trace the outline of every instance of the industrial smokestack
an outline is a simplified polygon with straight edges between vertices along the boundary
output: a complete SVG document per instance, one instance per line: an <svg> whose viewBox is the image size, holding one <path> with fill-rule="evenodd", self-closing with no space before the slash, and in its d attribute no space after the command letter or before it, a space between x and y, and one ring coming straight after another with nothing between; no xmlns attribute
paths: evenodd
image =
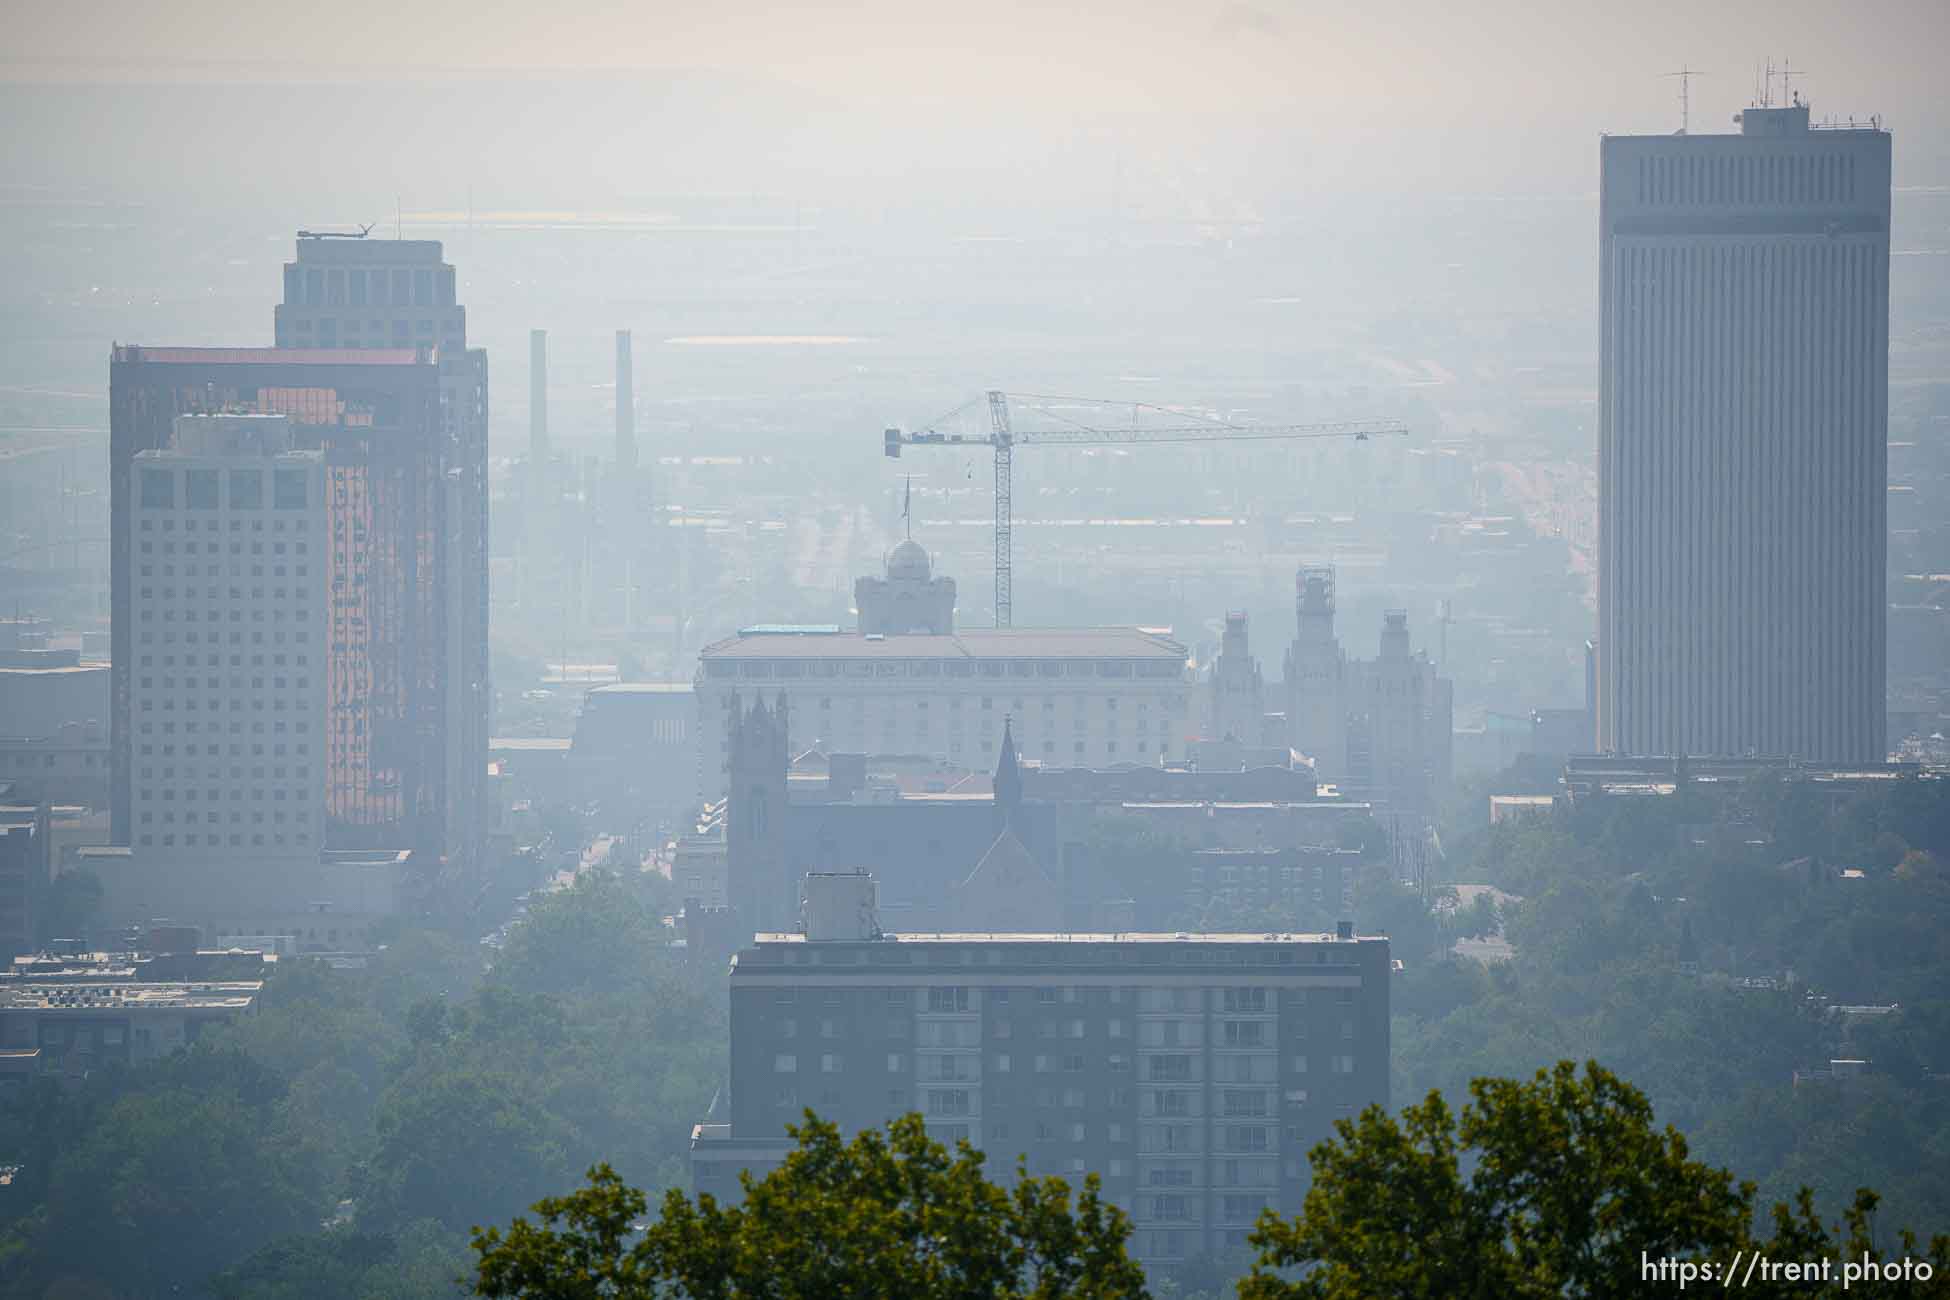
<svg viewBox="0 0 1950 1300"><path fill-rule="evenodd" d="M534 328L531 332L531 418L530 461L538 467L546 460L548 453L546 331Z"/></svg>
<svg viewBox="0 0 1950 1300"><path fill-rule="evenodd" d="M637 451L635 438L632 349L631 333L627 330L617 330L616 335L615 409L616 461L619 468L633 470L637 464Z"/></svg>

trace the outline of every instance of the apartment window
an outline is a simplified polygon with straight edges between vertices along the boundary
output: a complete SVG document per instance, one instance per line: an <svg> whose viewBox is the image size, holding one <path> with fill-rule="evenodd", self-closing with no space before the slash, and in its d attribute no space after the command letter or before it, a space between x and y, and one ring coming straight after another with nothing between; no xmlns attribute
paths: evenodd
<svg viewBox="0 0 1950 1300"><path fill-rule="evenodd" d="M1054 987L1038 987L1037 992L1037 999L1039 1003L1055 1003L1058 999L1058 990Z"/></svg>
<svg viewBox="0 0 1950 1300"><path fill-rule="evenodd" d="M927 1093L927 1113L931 1116L967 1116L970 1112L969 1091L965 1089L929 1089Z"/></svg>
<svg viewBox="0 0 1950 1300"><path fill-rule="evenodd" d="M1267 1094L1260 1090L1226 1090L1223 1095L1223 1114L1229 1118L1258 1118L1267 1115Z"/></svg>
<svg viewBox="0 0 1950 1300"><path fill-rule="evenodd" d="M842 1072L842 1058L837 1054L828 1053L821 1056L821 1072L829 1074Z"/></svg>
<svg viewBox="0 0 1950 1300"><path fill-rule="evenodd" d="M796 1073L796 1056L789 1054L779 1054L775 1056L774 1069L775 1073Z"/></svg>
<svg viewBox="0 0 1950 1300"><path fill-rule="evenodd" d="M1231 1151L1256 1152L1270 1149L1269 1129L1262 1125L1242 1125L1223 1130L1225 1136L1224 1149Z"/></svg>
<svg viewBox="0 0 1950 1300"><path fill-rule="evenodd" d="M308 486L306 470L274 470L274 507L279 510L301 510L307 507ZM254 553L259 553L256 549L260 544L254 543Z"/></svg>
<svg viewBox="0 0 1950 1300"><path fill-rule="evenodd" d="M229 472L230 505L233 510L257 510L263 507L263 482L262 471L254 469L236 469ZM232 530L236 530L240 521L232 520Z"/></svg>
<svg viewBox="0 0 1950 1300"><path fill-rule="evenodd" d="M995 1070L999 1073L1009 1073L1011 1069L1010 1056L1006 1052L995 1056Z"/></svg>
<svg viewBox="0 0 1950 1300"><path fill-rule="evenodd" d="M1085 1139L1085 1125L1080 1122L1075 1122L1069 1125L1069 1140L1074 1143L1082 1143Z"/></svg>
<svg viewBox="0 0 1950 1300"><path fill-rule="evenodd" d="M1257 1198L1239 1195L1225 1195L1221 1202L1221 1213L1223 1221L1234 1222L1248 1221L1255 1218L1265 1203Z"/></svg>
<svg viewBox="0 0 1950 1300"><path fill-rule="evenodd" d="M165 470L144 469L141 473L141 503L144 508L157 509L169 509L174 507L175 491L175 476L173 471Z"/></svg>
<svg viewBox="0 0 1950 1300"><path fill-rule="evenodd" d="M936 1081L957 1082L968 1081L973 1074L974 1058L955 1055L923 1056L923 1067L926 1079Z"/></svg>
<svg viewBox="0 0 1950 1300"><path fill-rule="evenodd" d="M902 1073L905 1068L905 1057L898 1053L888 1053L886 1068L888 1073Z"/></svg>
<svg viewBox="0 0 1950 1300"><path fill-rule="evenodd" d="M1350 1055L1337 1055L1332 1057L1333 1067L1333 1072L1339 1074L1351 1074L1354 1070L1354 1057Z"/></svg>
<svg viewBox="0 0 1950 1300"><path fill-rule="evenodd" d="M1063 1068L1064 1072L1081 1073L1085 1068L1083 1055L1078 1054L1064 1055L1063 1062Z"/></svg>
<svg viewBox="0 0 1950 1300"><path fill-rule="evenodd" d="M1147 1077L1155 1081L1188 1081L1192 1078L1190 1055L1177 1054L1175 1055L1161 1055L1149 1057Z"/></svg>
<svg viewBox="0 0 1950 1300"><path fill-rule="evenodd" d="M1036 1073L1046 1073L1052 1070L1052 1057L1038 1054L1034 1059L1034 1068Z"/></svg>
<svg viewBox="0 0 1950 1300"><path fill-rule="evenodd" d="M951 1013L966 1012L970 1009L969 990L966 986L951 986L928 988L928 1008L931 1013Z"/></svg>
<svg viewBox="0 0 1950 1300"><path fill-rule="evenodd" d="M1262 987L1229 988L1223 989L1223 1010L1228 1013L1243 1014L1264 1013L1267 1009L1267 990Z"/></svg>
<svg viewBox="0 0 1950 1300"><path fill-rule="evenodd" d="M1256 1048L1264 1045L1266 1026L1264 1022L1252 1021L1227 1021L1222 1024L1222 1042L1225 1047L1246 1048Z"/></svg>
<svg viewBox="0 0 1950 1300"><path fill-rule="evenodd" d="M212 469L190 469L185 472L185 501L187 508L217 510L219 503L219 471Z"/></svg>
<svg viewBox="0 0 1950 1300"><path fill-rule="evenodd" d="M1151 1094L1151 1114L1164 1117L1188 1117L1190 1113L1190 1094L1185 1092L1158 1090Z"/></svg>

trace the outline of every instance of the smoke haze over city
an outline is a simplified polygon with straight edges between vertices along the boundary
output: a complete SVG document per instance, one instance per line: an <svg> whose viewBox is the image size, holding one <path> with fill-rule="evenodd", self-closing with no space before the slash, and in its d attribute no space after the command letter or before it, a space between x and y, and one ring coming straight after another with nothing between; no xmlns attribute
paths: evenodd
<svg viewBox="0 0 1950 1300"><path fill-rule="evenodd" d="M533 4L9 4L0 72L0 947L0 1291L25 1295L270 1295L309 1268L329 1295L442 1295L495 1260L465 1230L507 1221L607 1159L632 1186L727 1195L786 1161L785 1125L810 1108L849 1136L920 1110L928 1139L985 1148L988 1176L1100 1174L1151 1284L1230 1296L1261 1207L1302 1226L1335 1182L1335 1120L1591 1058L1636 1086L1709 1162L1761 1186L1712 1236L1645 1242L1650 1257L1708 1261L1758 1246L1768 1207L1808 1186L1829 1221L1866 1185L1923 1238L1950 1228L1938 1096L1950 1064L1950 196L1949 8L1940 2L1347 6L1292 0ZM149 1210L117 1190L113 1262L72 1263L124 1152L128 1168L200 1170ZM1549 1103L1600 1105L1592 1074Z"/></svg>

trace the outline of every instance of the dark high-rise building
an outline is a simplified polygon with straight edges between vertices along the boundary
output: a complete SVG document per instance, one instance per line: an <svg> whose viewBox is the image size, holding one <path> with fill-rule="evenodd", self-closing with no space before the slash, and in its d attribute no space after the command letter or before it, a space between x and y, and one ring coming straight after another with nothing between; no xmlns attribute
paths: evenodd
<svg viewBox="0 0 1950 1300"><path fill-rule="evenodd" d="M479 821L478 807L467 807L449 791L451 751L464 731L449 684L457 669L452 584L462 579L452 546L456 446L443 427L440 370L429 350L170 349L117 346L111 358L111 820L115 842L128 844L131 831L132 678L187 669L191 630L203 632L198 656L220 655L224 678L275 672L275 628L248 616L246 593L277 581L276 568L299 558L276 553L276 538L243 533L208 536L158 530L145 553L135 547L137 453L170 450L179 415L276 413L288 417L292 450L322 452L325 535L306 561L324 565L325 620L324 848L410 848L421 855L456 859ZM219 629L178 623L183 640L159 639L139 651L155 662L139 663L134 638L136 567L154 565L153 581L200 585L220 584L227 621Z"/></svg>
<svg viewBox="0 0 1950 1300"><path fill-rule="evenodd" d="M491 703L488 649L489 569L487 456L488 369L485 349L467 347L466 307L458 302L456 268L444 261L440 241L351 238L299 233L295 260L284 267L284 300L276 309L276 344L281 348L339 349L413 346L430 348L439 374L442 431L448 442L445 515L447 522L446 641L450 651L446 713L449 720L445 778L447 853L461 864L477 864L484 849L484 803Z"/></svg>
<svg viewBox="0 0 1950 1300"><path fill-rule="evenodd" d="M1598 746L1626 754L1763 755L1857 762L1884 758L1888 316L1891 137L1878 127L1822 129L1800 102L1745 110L1739 135L1610 136L1601 142L1601 346Z"/></svg>
<svg viewBox="0 0 1950 1300"><path fill-rule="evenodd" d="M1165 1269L1192 1258L1238 1251L1263 1208L1297 1213L1306 1186L1308 1149L1331 1134L1333 1122L1389 1100L1389 944L1385 938L1356 938L1345 924L1334 934L882 933L868 875L816 874L805 877L805 915L799 931L760 933L735 956L730 982L730 1094L719 1121L694 1128L692 1167L696 1190L736 1198L740 1168L762 1177L790 1148L784 1129L808 1107L852 1133L918 1110L938 1141L967 1140L1004 1171L1022 1154L1032 1175L1102 1176L1104 1195L1132 1216L1134 1257Z"/></svg>

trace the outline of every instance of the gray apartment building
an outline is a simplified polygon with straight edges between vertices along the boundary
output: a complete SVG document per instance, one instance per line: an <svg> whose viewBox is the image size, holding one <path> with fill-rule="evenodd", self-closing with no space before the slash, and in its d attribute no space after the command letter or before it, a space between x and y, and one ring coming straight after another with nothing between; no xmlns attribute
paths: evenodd
<svg viewBox="0 0 1950 1300"><path fill-rule="evenodd" d="M1604 752L1644 755L1759 755L1856 764L1885 757L1885 603L1891 136L1877 126L1825 128L1798 102L1745 109L1738 134L1606 137L1601 144L1601 344L1598 744Z"/></svg>
<svg viewBox="0 0 1950 1300"><path fill-rule="evenodd" d="M1158 1266L1240 1246L1263 1207L1296 1213L1308 1178L1306 1154L1339 1119L1388 1101L1390 956L1387 939L1338 934L974 933L884 934L876 926L872 876L816 873L806 878L805 924L799 932L760 934L733 959L729 1107L693 1131L694 1189L735 1197L738 1170L769 1171L789 1148L783 1127L809 1108L851 1133L918 1110L941 1141L965 1139L988 1155L992 1177L1006 1178L1020 1153L1032 1174L1101 1175L1106 1195L1132 1215L1135 1257Z"/></svg>

